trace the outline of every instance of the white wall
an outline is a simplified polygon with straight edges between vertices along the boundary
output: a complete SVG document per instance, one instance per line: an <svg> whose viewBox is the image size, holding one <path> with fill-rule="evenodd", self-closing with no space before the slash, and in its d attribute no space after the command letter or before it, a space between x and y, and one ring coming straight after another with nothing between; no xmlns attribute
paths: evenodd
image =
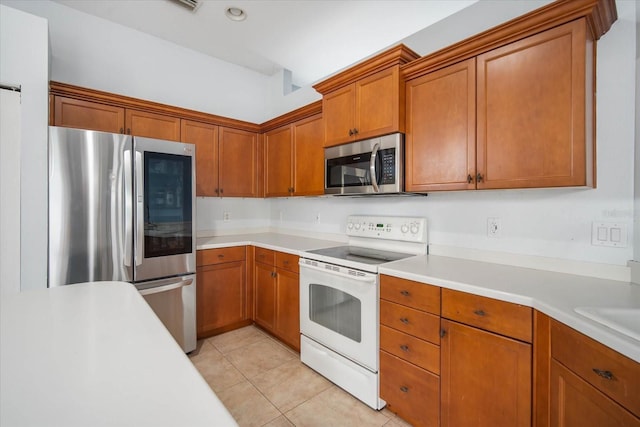
<svg viewBox="0 0 640 427"><path fill-rule="evenodd" d="M51 80L92 88L257 123L264 121L265 113L264 103L268 82L268 77L248 69L222 61L143 33L76 10L51 1L28 1L2 0L2 3L48 19L51 39Z"/></svg>
<svg viewBox="0 0 640 427"><path fill-rule="evenodd" d="M297 229L317 229L333 233L343 232L347 214L421 215L429 219L430 243L434 244L618 265L623 266L633 257L634 149L634 131L635 109L634 99L627 94L635 92L635 39L635 2L617 2L619 19L612 28L598 43L597 84L597 156L598 188L449 192L433 193L425 198L348 199L330 198L308 199L279 199L273 201L271 213L272 224ZM591 246L592 221L620 221L628 224L629 244L625 249ZM487 238L487 217L500 217L502 224L502 238ZM280 211L285 213L284 224L279 221ZM314 222L318 211L321 217L320 225ZM422 37L429 39L426 30Z"/></svg>
<svg viewBox="0 0 640 427"><path fill-rule="evenodd" d="M21 238L20 261L22 290L45 287L47 282L47 171L48 77L48 36L46 20L0 4L0 82L14 84L22 86L21 99L21 173L20 177L21 193ZM7 209L3 202L2 209Z"/></svg>

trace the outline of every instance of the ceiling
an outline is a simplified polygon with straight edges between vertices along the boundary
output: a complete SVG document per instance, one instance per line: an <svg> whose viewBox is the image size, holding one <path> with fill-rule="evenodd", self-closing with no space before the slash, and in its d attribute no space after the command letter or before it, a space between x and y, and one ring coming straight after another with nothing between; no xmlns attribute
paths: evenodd
<svg viewBox="0 0 640 427"><path fill-rule="evenodd" d="M393 45L405 38L476 2L478 0L299 0L295 1L243 0L202 0L195 13L174 0L54 0L67 6L146 33L216 58L248 68L269 76L286 69L291 71L293 83L299 86L308 85ZM246 21L233 22L224 15L227 7L239 7L247 13Z"/></svg>

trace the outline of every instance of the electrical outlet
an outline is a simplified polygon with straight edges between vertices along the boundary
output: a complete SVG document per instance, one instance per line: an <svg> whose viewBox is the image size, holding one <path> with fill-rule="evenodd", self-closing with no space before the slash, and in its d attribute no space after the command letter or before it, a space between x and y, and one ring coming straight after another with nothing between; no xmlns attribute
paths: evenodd
<svg viewBox="0 0 640 427"><path fill-rule="evenodd" d="M231 213L229 212L224 212L223 215L223 221L225 221L226 222L231 220Z"/></svg>
<svg viewBox="0 0 640 427"><path fill-rule="evenodd" d="M490 217L488 218L487 219L487 236L491 238L497 238L501 237L501 223L500 218L494 217Z"/></svg>

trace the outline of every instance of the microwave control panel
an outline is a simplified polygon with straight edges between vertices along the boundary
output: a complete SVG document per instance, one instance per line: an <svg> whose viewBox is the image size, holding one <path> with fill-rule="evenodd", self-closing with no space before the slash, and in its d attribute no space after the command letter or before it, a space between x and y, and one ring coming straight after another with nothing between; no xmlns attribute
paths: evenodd
<svg viewBox="0 0 640 427"><path fill-rule="evenodd" d="M380 157L382 170L381 171L381 177L379 185L391 184L395 184L395 177L396 173L395 168L396 161L395 148L388 149L379 150L377 155Z"/></svg>
<svg viewBox="0 0 640 427"><path fill-rule="evenodd" d="M347 218L347 236L383 239L401 241L423 243L427 243L427 218L415 217L368 216L353 215Z"/></svg>

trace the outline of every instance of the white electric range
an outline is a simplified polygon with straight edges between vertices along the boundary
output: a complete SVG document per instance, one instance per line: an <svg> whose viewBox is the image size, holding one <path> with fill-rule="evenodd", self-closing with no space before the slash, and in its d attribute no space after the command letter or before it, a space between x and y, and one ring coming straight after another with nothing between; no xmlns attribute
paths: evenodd
<svg viewBox="0 0 640 427"><path fill-rule="evenodd" d="M381 409L386 404L379 396L379 285L378 266L385 263L427 253L427 223L426 218L378 216L349 216L347 222L348 245L308 251L300 259L300 305L301 361L309 366L374 409Z"/></svg>

